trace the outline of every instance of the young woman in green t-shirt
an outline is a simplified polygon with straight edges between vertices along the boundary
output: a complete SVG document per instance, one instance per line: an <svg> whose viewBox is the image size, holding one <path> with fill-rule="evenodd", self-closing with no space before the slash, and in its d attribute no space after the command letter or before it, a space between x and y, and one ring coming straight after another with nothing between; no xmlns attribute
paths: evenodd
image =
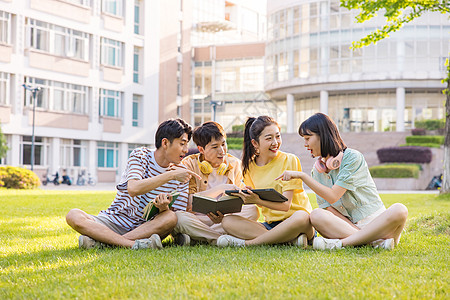
<svg viewBox="0 0 450 300"><path fill-rule="evenodd" d="M305 139L305 145L314 157L319 157L312 171L312 177L303 172L287 171L277 178L286 181L293 179L300 179L316 193L319 207L312 212L310 218L312 224L322 236L314 239L313 245L315 249L337 249L347 246L354 246L367 244L386 249L393 249L398 243L408 215L408 210L403 204L397 203L386 209L378 194L375 184L370 174L366 161L360 152L346 147L334 122L325 114L317 113L303 122L299 129L299 134Z"/></svg>

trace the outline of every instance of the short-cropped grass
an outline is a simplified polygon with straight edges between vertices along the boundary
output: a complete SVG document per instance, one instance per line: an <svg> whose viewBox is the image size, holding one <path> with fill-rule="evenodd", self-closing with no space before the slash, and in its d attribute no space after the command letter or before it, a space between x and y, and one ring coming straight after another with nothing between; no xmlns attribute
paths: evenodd
<svg viewBox="0 0 450 300"><path fill-rule="evenodd" d="M177 247L169 244L162 250L95 249L91 250L78 250L77 235L65 222L64 216L72 208L79 208L93 214L107 207L114 197L114 193L108 192L11 191L0 189L0 299L42 299L65 298L96 299L160 298L241 299L370 299L393 298L408 299L449 298L450 197L425 194L395 194L381 195L387 207L396 202L404 203L409 209L408 223L399 246L392 251L384 251L368 247L350 248L332 252L320 252L309 249L303 250L290 246L264 246L240 249L231 248L221 249L210 246ZM315 196L310 194L311 202L315 205Z"/></svg>

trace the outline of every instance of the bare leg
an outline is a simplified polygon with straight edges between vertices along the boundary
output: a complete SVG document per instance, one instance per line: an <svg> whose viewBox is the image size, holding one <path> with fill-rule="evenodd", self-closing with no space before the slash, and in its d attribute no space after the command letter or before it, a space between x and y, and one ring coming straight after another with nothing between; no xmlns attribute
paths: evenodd
<svg viewBox="0 0 450 300"><path fill-rule="evenodd" d="M398 244L400 235L405 225L408 213L407 208L403 204L397 203L390 207L362 229L361 230L342 240L343 246L348 246L363 245L379 239L383 239L394 238L395 244Z"/></svg>
<svg viewBox="0 0 450 300"><path fill-rule="evenodd" d="M223 225L226 231L231 234L246 240L246 245L251 245L274 244L288 242L292 240L302 233L306 233L309 240L314 236L314 231L309 220L309 213L302 211L298 211L271 230L267 230L256 222L248 220L245 222L241 219L237 219L239 216L228 216L223 219ZM242 234L243 231L246 234Z"/></svg>
<svg viewBox="0 0 450 300"><path fill-rule="evenodd" d="M150 237L153 233L157 233L161 235L167 235L166 231L168 227L171 227L169 231L176 225L176 218L174 213L170 211L164 212L159 215L153 220L145 223L134 230L124 235L123 236L113 231L104 225L96 222L94 220L90 215L78 209L73 209L67 214L66 219L67 223L75 230L81 234L88 236L96 240L107 244L131 248L133 245L135 239Z"/></svg>
<svg viewBox="0 0 450 300"><path fill-rule="evenodd" d="M312 211L310 218L312 225L320 234L326 238L337 239L342 239L347 237L359 231L353 224L353 226L332 212L325 210L326 209L317 208Z"/></svg>
<svg viewBox="0 0 450 300"><path fill-rule="evenodd" d="M255 221L236 215L226 215L222 221L222 225L225 231L229 234L236 237L247 240L253 239L263 234L268 231L263 225Z"/></svg>

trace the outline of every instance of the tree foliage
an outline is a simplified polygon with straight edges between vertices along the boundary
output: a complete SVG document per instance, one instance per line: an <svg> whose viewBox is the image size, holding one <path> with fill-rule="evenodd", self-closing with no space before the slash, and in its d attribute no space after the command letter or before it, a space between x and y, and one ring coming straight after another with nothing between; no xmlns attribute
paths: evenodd
<svg viewBox="0 0 450 300"><path fill-rule="evenodd" d="M386 24L380 29L378 29L359 40L352 43L352 48L358 48L375 43L389 36L389 34L398 30L405 24L410 22L428 12L433 12L450 13L450 0L412 0L395 1L393 0L341 0L341 6L350 10L355 9L360 11L356 18L357 22L362 23L378 15L378 13L382 13L386 18Z"/></svg>
<svg viewBox="0 0 450 300"><path fill-rule="evenodd" d="M7 146L7 143L5 138L2 132L1 127L0 128L0 159L1 159L6 156L6 154L9 149Z"/></svg>

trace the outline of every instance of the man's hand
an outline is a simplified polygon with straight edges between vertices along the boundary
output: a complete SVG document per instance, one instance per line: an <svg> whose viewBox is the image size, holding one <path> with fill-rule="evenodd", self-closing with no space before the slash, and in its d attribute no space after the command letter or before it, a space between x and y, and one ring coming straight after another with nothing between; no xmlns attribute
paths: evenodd
<svg viewBox="0 0 450 300"><path fill-rule="evenodd" d="M168 194L164 193L160 193L153 201L153 204L158 208L160 212L165 211L169 209L169 205L172 199L172 196Z"/></svg>
<svg viewBox="0 0 450 300"><path fill-rule="evenodd" d="M301 173L303 173L304 172L292 171L284 171L280 176L274 179L275 180L283 179L281 180L286 181L287 181L298 178L301 178Z"/></svg>
<svg viewBox="0 0 450 300"><path fill-rule="evenodd" d="M224 216L220 211L217 211L217 215L211 212L206 215L211 219L212 222L216 224L221 223Z"/></svg>
<svg viewBox="0 0 450 300"><path fill-rule="evenodd" d="M170 165L168 173L172 174L171 175L172 179L184 183L188 182L191 178L193 176L198 177L196 178L201 179L201 176L192 171L182 167L175 165Z"/></svg>

